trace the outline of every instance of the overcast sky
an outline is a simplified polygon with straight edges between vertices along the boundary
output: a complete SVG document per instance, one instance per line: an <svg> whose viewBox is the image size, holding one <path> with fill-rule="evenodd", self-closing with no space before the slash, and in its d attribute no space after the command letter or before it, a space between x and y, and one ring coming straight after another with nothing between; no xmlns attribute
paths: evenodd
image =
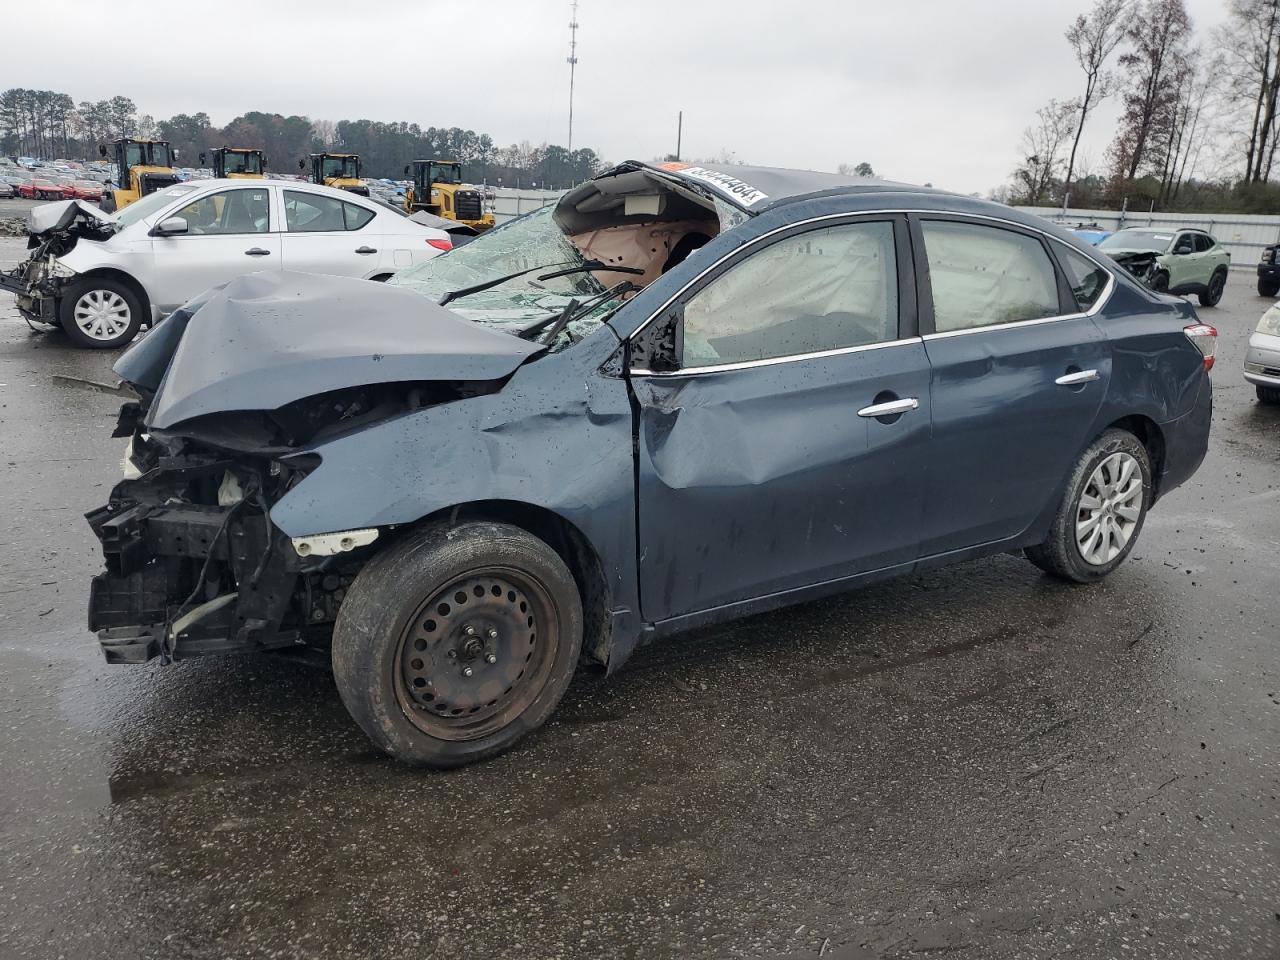
<svg viewBox="0 0 1280 960"><path fill-rule="evenodd" d="M649 159L674 149L677 110L685 110L684 157L700 158L731 150L744 163L832 170L841 162L869 161L885 177L965 192L985 191L1008 179L1021 132L1045 100L1076 95L1082 80L1062 32L1090 0L614 0L581 0L574 144L595 147L608 160ZM520 140L566 142L569 0L386 0L358 5L345 0L261 0L239 15L234 5L160 4L150 0L60 0L54 18L106 38L81 44L63 42L57 31L10 44L0 65L0 84L66 91L78 101L124 94L155 118L204 110L219 125L252 108L327 119L358 118L472 128L503 145ZM1116 111L1111 102L1086 131L1086 150L1100 172ZM1223 18L1224 0L1186 0L1201 38Z"/></svg>

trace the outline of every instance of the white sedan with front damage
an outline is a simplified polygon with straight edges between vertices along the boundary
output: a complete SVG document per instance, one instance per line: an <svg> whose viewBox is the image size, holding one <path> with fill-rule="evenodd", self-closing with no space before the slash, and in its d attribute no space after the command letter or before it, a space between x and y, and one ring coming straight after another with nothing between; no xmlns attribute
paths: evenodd
<svg viewBox="0 0 1280 960"><path fill-rule="evenodd" d="M37 206L30 216L31 258L7 274L0 274L0 287L15 293L19 310L29 321L61 326L77 345L96 348L119 347L131 341L143 325L154 323L197 294L244 274L265 270L286 270L379 280L452 249L450 235L350 192L317 185L267 180L215 179L175 184L144 197L114 215L79 200Z"/></svg>

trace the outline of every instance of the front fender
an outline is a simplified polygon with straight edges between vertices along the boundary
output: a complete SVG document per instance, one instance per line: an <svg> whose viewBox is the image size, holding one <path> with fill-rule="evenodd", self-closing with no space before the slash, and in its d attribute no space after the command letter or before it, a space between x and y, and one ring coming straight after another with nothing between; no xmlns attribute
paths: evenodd
<svg viewBox="0 0 1280 960"><path fill-rule="evenodd" d="M599 350L585 342L576 348L523 365L499 392L438 405L384 421L308 449L320 457L320 465L271 509L271 520L291 538L345 530L408 524L451 507L486 500L504 500L533 505L556 513L582 532L600 559L616 607L637 610L634 477L631 410L625 381L598 373ZM605 327L591 338L607 349L617 342Z"/></svg>

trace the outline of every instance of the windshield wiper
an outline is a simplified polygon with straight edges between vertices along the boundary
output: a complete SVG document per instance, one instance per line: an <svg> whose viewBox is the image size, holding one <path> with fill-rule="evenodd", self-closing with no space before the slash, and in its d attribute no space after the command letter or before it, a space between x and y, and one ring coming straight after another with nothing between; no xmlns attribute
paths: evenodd
<svg viewBox="0 0 1280 960"><path fill-rule="evenodd" d="M446 293L439 302L441 306L446 306L451 302L462 297L487 290L513 279L551 267L565 266L570 262L541 265L523 270L488 281ZM562 270L555 271L539 276L538 280L546 280L569 275L576 273L603 270L612 272L642 275L645 271L637 268L607 265L597 260L589 260Z"/></svg>
<svg viewBox="0 0 1280 960"><path fill-rule="evenodd" d="M535 339L545 331L538 341L549 346L568 324L584 316L609 299L633 291L644 289L630 281L623 281L618 284L582 302L573 299L559 312L540 319L518 330L516 335L525 339ZM571 339L574 334L570 331Z"/></svg>

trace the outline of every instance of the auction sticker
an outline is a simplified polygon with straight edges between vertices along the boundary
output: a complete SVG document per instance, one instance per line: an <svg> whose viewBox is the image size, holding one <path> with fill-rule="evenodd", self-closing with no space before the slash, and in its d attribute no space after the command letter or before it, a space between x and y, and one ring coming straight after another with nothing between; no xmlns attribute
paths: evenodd
<svg viewBox="0 0 1280 960"><path fill-rule="evenodd" d="M709 170L696 166L689 166L676 162L660 164L660 168L680 173L681 176L688 177L706 183L744 206L749 207L767 198L767 194L745 182L728 174Z"/></svg>

